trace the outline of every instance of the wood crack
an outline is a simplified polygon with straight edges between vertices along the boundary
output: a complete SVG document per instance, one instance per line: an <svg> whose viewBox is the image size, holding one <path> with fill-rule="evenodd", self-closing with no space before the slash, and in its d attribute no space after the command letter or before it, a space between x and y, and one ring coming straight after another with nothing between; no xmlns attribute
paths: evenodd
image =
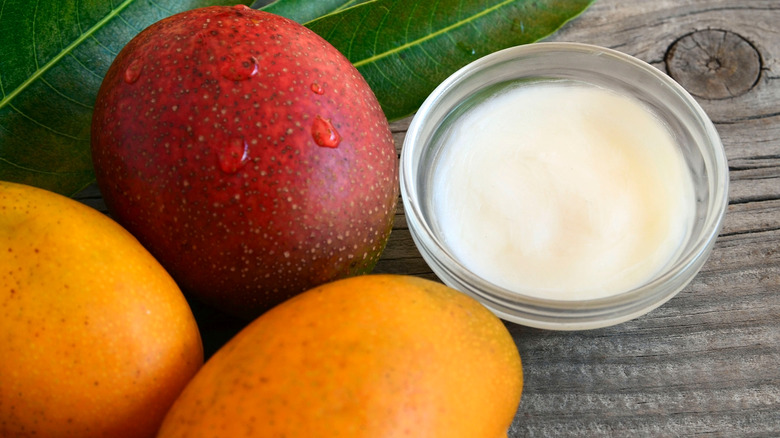
<svg viewBox="0 0 780 438"><path fill-rule="evenodd" d="M749 121L761 120L780 116L780 112L772 112L774 113L761 114L757 114L744 117L727 120L713 120L713 123L717 125L721 124L724 125L731 125Z"/></svg>
<svg viewBox="0 0 780 438"><path fill-rule="evenodd" d="M744 230L728 232L724 232L719 234L719 238L723 238L739 236L750 235L761 233L770 232L775 232L780 231L780 227L769 227L769 228L750 230Z"/></svg>

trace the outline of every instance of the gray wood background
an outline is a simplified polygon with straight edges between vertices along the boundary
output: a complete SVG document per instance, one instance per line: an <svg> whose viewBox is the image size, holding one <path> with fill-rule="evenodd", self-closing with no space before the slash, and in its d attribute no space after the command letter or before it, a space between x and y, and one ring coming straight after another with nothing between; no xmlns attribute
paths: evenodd
<svg viewBox="0 0 780 438"><path fill-rule="evenodd" d="M780 437L780 0L597 0L586 12L547 40L583 42L609 47L640 58L669 74L694 94L715 123L725 146L730 168L730 203L723 230L711 257L695 280L676 297L650 314L610 328L579 332L551 332L506 323L523 358L525 385L522 401L508 437ZM436 279L411 241L402 209L399 205L395 228L376 272L409 274ZM209 354L240 328L236 323L202 308L195 308ZM94 185L78 196L81 201L106 211ZM410 119L391 124L399 152Z"/></svg>

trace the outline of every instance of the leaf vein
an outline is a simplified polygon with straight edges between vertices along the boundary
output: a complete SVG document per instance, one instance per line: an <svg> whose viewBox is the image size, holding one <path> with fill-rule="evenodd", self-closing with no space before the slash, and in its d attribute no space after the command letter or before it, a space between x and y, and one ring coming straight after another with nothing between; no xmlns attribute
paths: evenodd
<svg viewBox="0 0 780 438"><path fill-rule="evenodd" d="M382 69L375 65L376 66L379 72L380 76L382 76L389 85L396 89L401 90L402 88L400 85L392 81L392 79L387 73L384 68Z"/></svg>
<svg viewBox="0 0 780 438"><path fill-rule="evenodd" d="M372 52L376 52L379 41L379 37L387 21L388 17L390 17L392 13L391 9L387 9L387 13L383 15L382 19L377 27L374 38Z"/></svg>
<svg viewBox="0 0 780 438"><path fill-rule="evenodd" d="M409 31L410 27L413 22L412 18L414 15L419 3L415 2L412 7L407 17L406 24L404 31L404 36L403 40L408 42L409 38Z"/></svg>
<svg viewBox="0 0 780 438"><path fill-rule="evenodd" d="M359 24L355 27L355 31L352 35L349 43L347 49L347 56L351 56L351 50L357 34L357 29L361 29L359 28L362 27L366 20L369 14L365 14L362 18Z"/></svg>
<svg viewBox="0 0 780 438"><path fill-rule="evenodd" d="M165 12L166 13L170 15L174 12L169 9L164 7L157 2L153 0L149 0L149 3L156 7L158 9Z"/></svg>
<svg viewBox="0 0 780 438"><path fill-rule="evenodd" d="M64 50L59 53L44 65L37 68L35 72L31 75L21 84L4 97L0 102L0 109L10 104L10 102L20 93L41 77L44 73L50 69L71 52L85 40L90 37L98 30L117 15L135 0L123 0L120 4L94 25L68 45ZM78 13L77 18L78 27L81 32L82 28Z"/></svg>
<svg viewBox="0 0 780 438"><path fill-rule="evenodd" d="M36 0L35 6L33 10L31 38L32 38L32 46L33 58L36 70L39 68L37 49L36 34L36 25L37 19L38 7L40 3L40 0Z"/></svg>
<svg viewBox="0 0 780 438"><path fill-rule="evenodd" d="M403 60L400 60L400 65L402 65L410 74L411 75L422 81L427 82L431 82L430 78L427 78L423 76L416 72L414 68L407 62Z"/></svg>
<svg viewBox="0 0 780 438"><path fill-rule="evenodd" d="M137 27L127 20L122 14L118 14L117 17L119 20L126 24L129 28L133 29L136 33L140 33L139 32L144 29Z"/></svg>
<svg viewBox="0 0 780 438"><path fill-rule="evenodd" d="M343 3L343 4L334 10L334 12L338 12L352 6L355 2L357 0L350 0Z"/></svg>
<svg viewBox="0 0 780 438"><path fill-rule="evenodd" d="M3 162L13 167L30 172L48 175L58 175L77 174L82 173L77 171L65 172L57 172L47 171L35 169L20 165L0 156L0 162Z"/></svg>
<svg viewBox="0 0 780 438"><path fill-rule="evenodd" d="M330 30L329 31L328 35L323 36L327 41L331 41L331 39L340 25L345 21L343 14L342 16L336 17L338 18L338 22L334 24ZM345 56L349 55L345 51Z"/></svg>
<svg viewBox="0 0 780 438"><path fill-rule="evenodd" d="M103 77L103 76L94 71L77 57L72 53L68 55L72 58L81 66L88 72L98 78L102 81Z"/></svg>
<svg viewBox="0 0 780 438"><path fill-rule="evenodd" d="M77 28L78 29L80 34L84 33L81 22L81 17L79 12L80 10L80 0L76 0L75 7L75 16L76 20Z"/></svg>
<svg viewBox="0 0 780 438"><path fill-rule="evenodd" d="M2 22L2 18L3 16L6 3L6 0L2 0L2 2L0 5L0 23ZM5 97L5 93L2 78L2 74L0 71L0 94L4 97Z"/></svg>
<svg viewBox="0 0 780 438"><path fill-rule="evenodd" d="M447 33L472 21L482 17L502 8L517 0L505 0L495 5L485 9L465 19L457 21L451 24L415 40L411 41L392 49L382 52L361 60L354 61L353 64L357 67L391 56L409 48Z"/></svg>
<svg viewBox="0 0 780 438"><path fill-rule="evenodd" d="M443 64L434 57L426 48L421 46L419 48L423 53L435 66L439 67L443 67ZM447 35L449 36L447 37L451 39L451 36ZM453 43L454 45L454 41L453 39Z"/></svg>
<svg viewBox="0 0 780 438"><path fill-rule="evenodd" d="M356 4L346 7L334 10L322 16L308 21L302 24L308 27L312 23L319 20L332 16L339 15L346 10L355 7L362 6L369 3L374 3L379 0L363 0L361 1L357 1ZM266 6L260 10L265 10ZM340 21L344 21L342 16ZM327 40L329 38L324 38Z"/></svg>
<svg viewBox="0 0 780 438"><path fill-rule="evenodd" d="M73 98L67 95L55 87L44 78L40 80L51 89L51 90L65 99L79 106L92 110L94 106L80 102Z"/></svg>
<svg viewBox="0 0 780 438"><path fill-rule="evenodd" d="M118 53L114 51L104 44L93 35L90 39L92 39L98 46L102 48L107 52L115 57Z"/></svg>
<svg viewBox="0 0 780 438"><path fill-rule="evenodd" d="M36 120L23 112L12 104L8 106L15 111L20 115L31 122L39 126L44 129L49 131L57 135L68 138L78 141L82 142L89 141L89 138L85 139L61 132L54 129Z"/></svg>
<svg viewBox="0 0 780 438"><path fill-rule="evenodd" d="M434 28L435 19L437 12L437 10L439 6L440 0L435 0L435 1L432 6L430 13L428 17L428 33L432 33ZM455 20L458 21L460 20Z"/></svg>

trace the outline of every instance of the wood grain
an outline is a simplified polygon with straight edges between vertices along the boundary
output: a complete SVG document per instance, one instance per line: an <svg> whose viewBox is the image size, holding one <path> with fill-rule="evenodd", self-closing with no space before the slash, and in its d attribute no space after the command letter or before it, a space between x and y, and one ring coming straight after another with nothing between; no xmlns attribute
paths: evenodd
<svg viewBox="0 0 780 438"><path fill-rule="evenodd" d="M780 63L780 1L612 1L598 0L588 11L547 40L584 42L609 47L642 59L669 74L666 55L675 42L698 31L719 30L740 36L756 49L762 64L754 85L730 98L721 93L697 99L714 121L727 151L731 172L730 203L723 230L709 261L690 285L667 304L645 316L611 328L581 332L553 332L526 328L507 322L524 360L526 385L520 409L510 431L509 437L761 436L780 437ZM420 261L403 220L399 221L378 270L386 272L413 272L424 277L434 275ZM392 125L400 134L409 123L404 120ZM693 90L704 96L707 83Z"/></svg>
<svg viewBox="0 0 780 438"><path fill-rule="evenodd" d="M760 64L755 81L750 87L731 93L707 94L708 84L687 82L697 93L699 102L716 124L729 159L731 182L729 196L730 203L723 230L708 262L690 285L669 302L649 314L614 327L582 332L559 332L531 329L507 322L524 362L525 388L522 402L508 437L667 437L690 436L725 437L780 437L780 24L780 0L646 0L638 1L598 0L588 11L555 34L550 41L573 41L602 45L633 55L668 73L668 53L676 42L695 33L716 30L742 39L756 51ZM414 245L406 224L403 207L399 205L394 230L376 272L401 273L436 279ZM207 350L213 351L239 327L203 309L196 309L202 317ZM93 185L78 196L83 202L105 211L99 192ZM399 152L411 118L391 124ZM703 59L676 59L677 67L701 63ZM733 64L728 68L750 68L750 62Z"/></svg>

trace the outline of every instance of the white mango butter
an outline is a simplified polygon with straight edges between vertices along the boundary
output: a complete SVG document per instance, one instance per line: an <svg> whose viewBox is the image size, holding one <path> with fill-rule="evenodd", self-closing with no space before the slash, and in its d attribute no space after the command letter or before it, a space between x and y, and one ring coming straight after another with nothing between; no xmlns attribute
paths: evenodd
<svg viewBox="0 0 780 438"><path fill-rule="evenodd" d="M494 284L522 294L561 300L578 300L608 296L634 288L661 270L676 255L691 229L695 205L692 182L681 152L666 126L637 100L591 85L574 82L542 82L511 87L479 103L459 117L447 135L433 177L433 211L448 248L467 268Z"/></svg>

